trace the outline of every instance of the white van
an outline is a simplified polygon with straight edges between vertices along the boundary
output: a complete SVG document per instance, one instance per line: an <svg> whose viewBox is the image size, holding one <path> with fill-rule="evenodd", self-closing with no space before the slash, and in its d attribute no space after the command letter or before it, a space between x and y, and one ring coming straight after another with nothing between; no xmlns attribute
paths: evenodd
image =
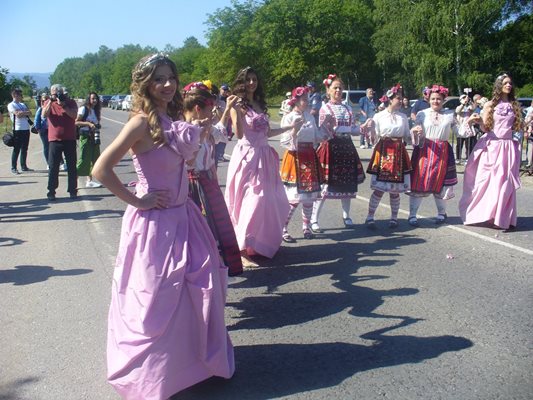
<svg viewBox="0 0 533 400"><path fill-rule="evenodd" d="M360 111L359 102L360 99L366 96L366 90L343 90L342 95L342 99L343 103L351 106L355 115L359 114Z"/></svg>

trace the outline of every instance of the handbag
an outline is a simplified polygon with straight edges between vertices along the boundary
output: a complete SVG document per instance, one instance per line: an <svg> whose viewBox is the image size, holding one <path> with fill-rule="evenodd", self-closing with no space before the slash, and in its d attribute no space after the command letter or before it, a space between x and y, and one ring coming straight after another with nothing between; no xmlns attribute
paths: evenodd
<svg viewBox="0 0 533 400"><path fill-rule="evenodd" d="M30 126L30 131L35 134L37 134L39 133L37 129L34 125L34 121L32 121L28 116L27 119L28 122L31 127Z"/></svg>
<svg viewBox="0 0 533 400"><path fill-rule="evenodd" d="M6 146L11 147L13 147L15 142L14 136L12 132L7 132L7 123L6 125L6 132L2 137L3 142ZM13 121L13 131L15 126L15 121Z"/></svg>

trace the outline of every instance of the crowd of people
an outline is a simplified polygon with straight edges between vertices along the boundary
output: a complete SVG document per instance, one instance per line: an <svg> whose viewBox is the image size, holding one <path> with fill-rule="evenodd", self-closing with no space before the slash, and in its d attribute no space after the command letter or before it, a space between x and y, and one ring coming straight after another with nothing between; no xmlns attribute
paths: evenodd
<svg viewBox="0 0 533 400"><path fill-rule="evenodd" d="M104 186L127 204L113 278L111 303L108 319L107 363L109 381L124 399L163 399L212 376L231 378L235 369L233 349L223 318L228 279L260 264L262 258L274 258L283 242L293 243L297 240L289 232L289 224L299 204L302 208L302 236L306 241L323 232L319 222L325 199L340 200L342 225L349 230L356 226L350 216L351 202L369 174L372 193L364 226L376 230L375 214L384 194L389 193L391 213L388 228L397 229L401 193L409 195L409 226L418 227L417 211L424 197L433 196L436 206L435 224L447 222L446 201L454 197L457 182L456 159L449 139L461 130L467 139L482 131L480 139L464 142L468 157L459 209L464 225L479 224L510 230L517 225L516 191L520 186L519 172L521 139L516 133L525 129L510 77L504 73L496 78L491 98L480 104L463 97L457 110L442 110L449 89L437 84L426 87L422 98L411 108L399 83L386 91L377 107L372 88L361 101L361 115L342 101L343 79L331 73L323 81L328 98L324 102L314 81L290 90L279 129L270 125L264 87L259 72L250 66L239 70L231 87L223 83L224 96L218 96L210 81L190 82L181 89L175 62L160 52L142 58L132 70L132 114L120 133L100 155L99 133L101 113L98 93L91 92L80 109L60 85L52 85L50 97L44 95L36 117L49 170L47 198L55 200L61 161L66 165L70 198L77 198L77 176L86 176L86 187ZM17 144L13 151L12 172L18 174L18 159L22 170L27 172L27 144L30 133L29 110L21 101L21 93L14 91L10 109ZM122 183L113 168L129 152L138 176L134 192ZM217 169L221 149L234 134L237 140L229 161L224 194L218 182ZM366 170L352 139L361 135L361 146L373 148ZM285 152L280 166L278 154L267 140L278 135ZM80 142L80 156L77 160L76 140ZM407 150L408 142L414 147L411 156Z"/></svg>

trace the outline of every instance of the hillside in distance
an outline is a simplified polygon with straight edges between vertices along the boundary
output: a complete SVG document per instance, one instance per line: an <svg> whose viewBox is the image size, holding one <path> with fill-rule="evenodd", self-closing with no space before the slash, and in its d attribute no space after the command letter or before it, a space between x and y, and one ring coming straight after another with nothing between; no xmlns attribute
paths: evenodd
<svg viewBox="0 0 533 400"><path fill-rule="evenodd" d="M42 89L46 87L49 88L51 84L50 84L49 80L51 73L47 73L25 72L21 73L15 72L9 72L7 75L7 81L9 82L12 77L18 79L22 80L24 76L28 75L32 77L35 81L38 89Z"/></svg>

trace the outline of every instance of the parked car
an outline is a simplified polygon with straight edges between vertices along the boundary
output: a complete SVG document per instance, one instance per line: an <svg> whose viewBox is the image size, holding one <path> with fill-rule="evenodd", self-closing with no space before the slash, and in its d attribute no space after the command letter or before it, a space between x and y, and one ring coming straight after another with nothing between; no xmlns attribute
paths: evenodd
<svg viewBox="0 0 533 400"><path fill-rule="evenodd" d="M442 108L445 109L447 109L455 111L456 108L460 105L460 101L458 96L448 96L444 101Z"/></svg>
<svg viewBox="0 0 533 400"><path fill-rule="evenodd" d="M121 109L125 111L131 111L132 97L132 95L126 95L122 103Z"/></svg>
<svg viewBox="0 0 533 400"><path fill-rule="evenodd" d="M366 96L366 90L343 90L342 95L342 102L345 104L349 105L353 109L354 115L356 115L360 113L359 101L361 98Z"/></svg>
<svg viewBox="0 0 533 400"><path fill-rule="evenodd" d="M101 106L103 107L107 107L109 106L109 102L112 97L112 95L100 95Z"/></svg>
<svg viewBox="0 0 533 400"><path fill-rule="evenodd" d="M523 116L525 119L526 113L526 109L532 105L533 99L532 97L519 97L521 98L517 98L517 100L520 104L522 111Z"/></svg>
<svg viewBox="0 0 533 400"><path fill-rule="evenodd" d="M114 95L109 101L109 107L112 109L116 110L120 110L122 107L122 102L126 96L127 95Z"/></svg>

